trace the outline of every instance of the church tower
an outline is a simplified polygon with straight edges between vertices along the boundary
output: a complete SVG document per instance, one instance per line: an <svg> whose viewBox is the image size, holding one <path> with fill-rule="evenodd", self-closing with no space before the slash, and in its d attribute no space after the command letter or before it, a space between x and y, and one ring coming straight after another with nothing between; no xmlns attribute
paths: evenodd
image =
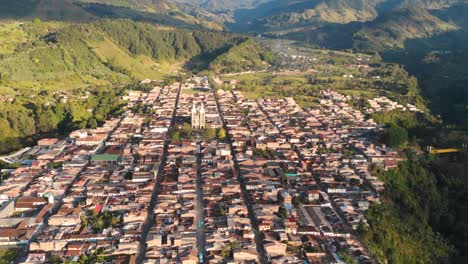
<svg viewBox="0 0 468 264"><path fill-rule="evenodd" d="M204 129L205 127L206 122L205 113L204 105L202 102L201 107L199 111L199 128L200 128Z"/></svg>
<svg viewBox="0 0 468 264"><path fill-rule="evenodd" d="M197 129L204 129L206 126L206 114L203 102L200 107L201 108L196 107L195 103L193 103L191 113L191 122L192 128Z"/></svg>
<svg viewBox="0 0 468 264"><path fill-rule="evenodd" d="M195 107L195 103L194 101L192 105L191 116L191 122L192 128L198 128L199 124L198 120L199 120L198 116L198 112L196 106Z"/></svg>

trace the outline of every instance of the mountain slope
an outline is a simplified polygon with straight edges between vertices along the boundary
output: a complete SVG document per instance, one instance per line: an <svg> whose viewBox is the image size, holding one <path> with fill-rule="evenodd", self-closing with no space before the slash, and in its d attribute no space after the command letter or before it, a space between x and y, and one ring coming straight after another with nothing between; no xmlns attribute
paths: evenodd
<svg viewBox="0 0 468 264"><path fill-rule="evenodd" d="M347 23L357 21L366 21L374 19L377 15L375 8L377 4L384 0L301 0L287 1L275 0L249 10L237 10L235 18L239 21L237 25L232 25L232 29L240 29L248 31L276 31L306 26L311 24L326 23Z"/></svg>
<svg viewBox="0 0 468 264"><path fill-rule="evenodd" d="M206 10L217 14L224 13L228 14L240 9L251 9L256 7L264 3L270 2L274 0L175 0L175 2L187 4L205 9Z"/></svg>
<svg viewBox="0 0 468 264"><path fill-rule="evenodd" d="M223 24L216 21L208 21L201 17L196 17L186 13L177 8L175 4L165 0L17 0L13 1L9 0L0 0L0 20L10 20L14 19L21 20L30 20L37 18L48 21L87 22L101 18L110 18L114 19L123 18L146 22L186 28L193 29L207 28L217 30L224 30Z"/></svg>
<svg viewBox="0 0 468 264"><path fill-rule="evenodd" d="M274 63L276 59L276 55L262 45L250 39L238 45L233 47L228 51L215 59L210 63L209 68L216 73L233 73L249 71L259 71L266 70L270 64Z"/></svg>
<svg viewBox="0 0 468 264"><path fill-rule="evenodd" d="M169 29L160 29L151 25L137 23L129 20L104 20L87 24L75 24L50 32L48 28L35 39L30 39L25 43L18 42L14 53L6 52L0 60L1 82L0 86L14 88L59 88L65 86L70 88L91 85L98 85L103 82L112 83L123 83L135 79L151 78L160 79L172 71L164 66L170 64L182 64L190 61L199 65L204 65L230 48L244 41L245 37L222 33ZM36 22L23 25L23 27L39 27L46 22Z"/></svg>
<svg viewBox="0 0 468 264"><path fill-rule="evenodd" d="M328 0L324 1L304 1L287 6L285 10L291 10L278 14L274 14L260 20L272 28L279 27L295 27L308 24L312 22L347 23L355 21L366 21L374 19L377 15L377 13L374 8L378 1L354 0ZM273 13L277 13L276 9Z"/></svg>
<svg viewBox="0 0 468 264"><path fill-rule="evenodd" d="M354 35L354 47L360 50L380 50L398 48L403 48L406 40L411 39L422 38L448 31L456 29L456 26L443 21L432 15L426 10L412 6L409 7L397 8L380 16L375 20L365 24L363 28L358 33Z"/></svg>
<svg viewBox="0 0 468 264"><path fill-rule="evenodd" d="M159 13L160 12L165 12L178 9L175 6L175 5L165 0L76 0L79 2L88 3L103 4L113 6L125 7L142 11Z"/></svg>
<svg viewBox="0 0 468 264"><path fill-rule="evenodd" d="M40 18L46 20L56 20L79 21L86 21L92 18L93 16L81 8L75 5L72 0L17 0L13 1L9 0L0 0L0 18L5 19L27 19Z"/></svg>

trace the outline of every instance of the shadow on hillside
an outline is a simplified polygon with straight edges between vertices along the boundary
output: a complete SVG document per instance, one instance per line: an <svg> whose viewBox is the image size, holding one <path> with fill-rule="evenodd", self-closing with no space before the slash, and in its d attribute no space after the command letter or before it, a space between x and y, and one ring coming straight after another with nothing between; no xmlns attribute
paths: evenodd
<svg viewBox="0 0 468 264"><path fill-rule="evenodd" d="M115 19L122 18L131 19L135 21L153 23L189 29L201 29L201 26L187 23L180 19L176 18L177 13L153 13L134 10L129 8L113 6L101 4L72 2L72 0L0 0L0 19L7 20L11 19L26 20L31 20L37 18L48 21L86 22L101 18L111 18Z"/></svg>
<svg viewBox="0 0 468 264"><path fill-rule="evenodd" d="M38 18L45 20L52 20L78 22L87 21L92 20L92 15L88 13L78 6L74 5L71 0L0 0L0 19L24 19L22 20Z"/></svg>
<svg viewBox="0 0 468 264"><path fill-rule="evenodd" d="M172 17L178 14L174 13L153 13L135 10L129 8L112 6L107 5L103 4L82 4L78 4L82 9L96 17L102 18L106 18L117 19L122 18L131 19L135 21L142 22L146 22L165 25L189 29L201 29L201 26L189 24L179 19Z"/></svg>
<svg viewBox="0 0 468 264"><path fill-rule="evenodd" d="M235 23L227 23L228 28L236 32L260 32L265 30L263 25L259 26L259 23L253 23L258 19L260 19L267 15L273 14L279 14L283 12L300 12L301 10L308 9L312 8L316 6L318 1L315 0L311 1L303 1L295 2L280 0L273 0L261 4L254 8L250 9L239 9L235 11L234 16Z"/></svg>

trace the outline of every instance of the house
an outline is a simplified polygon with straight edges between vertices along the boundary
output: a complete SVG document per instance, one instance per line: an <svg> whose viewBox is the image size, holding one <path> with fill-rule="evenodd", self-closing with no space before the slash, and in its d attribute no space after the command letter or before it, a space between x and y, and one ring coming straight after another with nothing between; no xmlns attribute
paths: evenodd
<svg viewBox="0 0 468 264"><path fill-rule="evenodd" d="M272 242L267 242L264 244L265 250L267 253L267 255L274 257L278 256L282 256L286 255L287 244L286 246L286 244L274 241L270 241Z"/></svg>
<svg viewBox="0 0 468 264"><path fill-rule="evenodd" d="M91 159L91 163L94 165L116 165L119 163L120 159L120 155L114 154L94 154Z"/></svg>
<svg viewBox="0 0 468 264"><path fill-rule="evenodd" d="M296 221L295 217L289 217L285 222L285 229L286 233L292 234L296 234L297 230L297 219Z"/></svg>
<svg viewBox="0 0 468 264"><path fill-rule="evenodd" d="M58 215L54 215L49 218L49 220L48 224L51 226L76 226L80 224L81 222L80 216L79 215L75 215L71 214L73 215L62 216Z"/></svg>
<svg viewBox="0 0 468 264"><path fill-rule="evenodd" d="M48 203L48 202L45 198L41 197L19 197L16 201L15 206L15 210L20 212L31 211L37 209L42 206Z"/></svg>
<svg viewBox="0 0 468 264"><path fill-rule="evenodd" d="M1 229L0 236L0 243L3 242L19 240L24 240L23 238L27 231L28 230L18 229Z"/></svg>
<svg viewBox="0 0 468 264"><path fill-rule="evenodd" d="M307 197L308 201L314 201L319 199L320 197L320 191L318 190L308 190L307 193Z"/></svg>
<svg viewBox="0 0 468 264"><path fill-rule="evenodd" d="M58 142L60 140L57 138L46 138L38 140L37 145L40 146L50 146Z"/></svg>
<svg viewBox="0 0 468 264"><path fill-rule="evenodd" d="M82 138L78 138L75 140L75 144L79 146L85 145L86 146L93 146L102 144L107 135L103 134L99 135L91 136L87 136Z"/></svg>
<svg viewBox="0 0 468 264"><path fill-rule="evenodd" d="M235 250L233 254L235 264L236 263L247 263L253 261L257 261L258 257L257 251L254 249L251 248L247 249L243 249Z"/></svg>

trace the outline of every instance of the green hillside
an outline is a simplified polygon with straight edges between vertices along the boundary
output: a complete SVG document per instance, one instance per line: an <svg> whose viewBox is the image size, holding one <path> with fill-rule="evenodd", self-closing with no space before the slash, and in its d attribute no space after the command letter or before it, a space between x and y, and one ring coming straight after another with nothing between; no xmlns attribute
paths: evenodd
<svg viewBox="0 0 468 264"><path fill-rule="evenodd" d="M355 21L366 21L374 19L377 15L375 8L374 10L377 1L351 0L329 0L325 1L305 1L287 6L279 6L278 9L287 10L278 14L278 11L273 11L274 15L269 16L260 20L264 24L267 29L280 29L285 27L289 28L307 25L313 22L330 23L338 23L343 24Z"/></svg>
<svg viewBox="0 0 468 264"><path fill-rule="evenodd" d="M229 51L215 59L210 65L210 69L216 73L232 73L250 71L259 71L266 70L270 64L274 63L276 59L276 55L259 43L251 39L249 39L239 45L232 47Z"/></svg>
<svg viewBox="0 0 468 264"><path fill-rule="evenodd" d="M354 47L361 50L380 50L396 48L403 48L406 40L411 39L424 38L444 32L457 29L455 25L447 23L433 16L425 10L415 7L410 7L406 8L400 8L384 14L380 16L375 20L365 25L354 37Z"/></svg>
<svg viewBox="0 0 468 264"><path fill-rule="evenodd" d="M97 85L104 83L118 83L127 82L133 79L153 78L159 79L170 73L176 73L174 67L167 67L168 63L175 65L191 62L200 64L214 58L246 38L222 33L168 29L160 28L150 25L136 23L129 20L104 20L86 24L74 24L70 25L39 22L27 23L23 25L17 24L11 24L3 28L4 35L14 35L13 39L7 38L0 43L0 50L4 50L3 58L0 59L0 71L2 75L2 86L17 88L60 88L64 86L68 88ZM56 32L49 32L55 28ZM33 31L39 33L34 36Z"/></svg>
<svg viewBox="0 0 468 264"><path fill-rule="evenodd" d="M143 11L154 12L159 13L178 9L168 1L164 0L78 0L79 2L88 3L92 3L109 5L116 6L124 7Z"/></svg>
<svg viewBox="0 0 468 264"><path fill-rule="evenodd" d="M228 14L232 13L237 10L242 9L252 9L264 3L270 2L274 0L175 0L175 2L187 4L203 8L208 11L213 12L217 14L223 13Z"/></svg>

